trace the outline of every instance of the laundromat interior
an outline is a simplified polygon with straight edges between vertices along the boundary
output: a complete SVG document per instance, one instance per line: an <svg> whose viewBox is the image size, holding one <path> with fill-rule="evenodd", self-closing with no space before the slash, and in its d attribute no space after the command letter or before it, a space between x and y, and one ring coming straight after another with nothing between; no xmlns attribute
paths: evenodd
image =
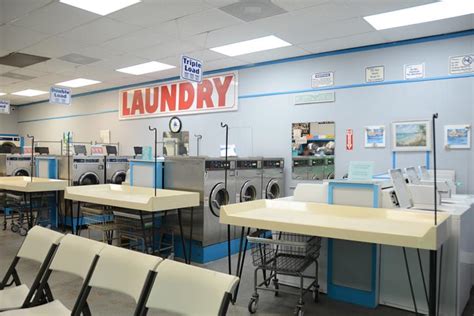
<svg viewBox="0 0 474 316"><path fill-rule="evenodd" d="M474 0L0 0L0 316L41 315L162 315L179 316L306 315L469 316L474 314L474 163L472 136L474 117Z"/></svg>

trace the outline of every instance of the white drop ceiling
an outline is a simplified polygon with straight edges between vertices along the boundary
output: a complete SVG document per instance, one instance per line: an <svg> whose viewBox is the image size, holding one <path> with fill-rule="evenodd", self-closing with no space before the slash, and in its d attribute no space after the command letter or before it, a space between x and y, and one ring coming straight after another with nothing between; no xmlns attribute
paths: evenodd
<svg viewBox="0 0 474 316"><path fill-rule="evenodd" d="M44 95L30 98L10 95L15 91L33 89L48 91L52 84L77 78L84 78L102 81L95 85L73 89L73 94L104 89L179 75L179 57L183 54L203 59L205 71L309 54L466 30L474 28L474 15L376 32L362 17L369 15L434 2L434 0L272 0L274 4L288 12L248 23L218 9L239 0L147 0L104 17L61 3L57 0L0 0L0 56L13 52L33 54L52 58L45 62L22 68L18 68L0 65L0 92L6 92L12 104L23 104L45 99ZM274 35L294 45L293 46L238 56L233 58L208 50L210 48L269 35ZM176 68L165 71L136 76L115 71L115 69L147 62L154 60L176 66ZM71 53L101 59L85 66L57 59ZM1 77L7 72L36 77L28 80Z"/></svg>

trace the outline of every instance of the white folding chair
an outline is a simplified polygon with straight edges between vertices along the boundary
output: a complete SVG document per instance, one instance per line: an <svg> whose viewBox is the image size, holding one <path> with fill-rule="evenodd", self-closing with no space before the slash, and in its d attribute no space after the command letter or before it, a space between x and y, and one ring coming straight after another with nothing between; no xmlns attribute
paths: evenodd
<svg viewBox="0 0 474 316"><path fill-rule="evenodd" d="M16 269L20 260L30 260L41 264L41 265L31 287L31 291L37 290L41 280L51 260L60 241L65 235L40 226L34 226L28 233L19 250L12 262L0 284L0 310L18 308L22 306L30 291L27 285L22 284ZM10 287L14 284L16 286Z"/></svg>
<svg viewBox="0 0 474 316"><path fill-rule="evenodd" d="M137 304L137 308L142 305L146 292L146 285L149 284L154 270L163 260L158 257L145 254L113 246L106 245L100 254L100 257L90 280L90 282L84 284L84 290L82 295L79 299L72 314L74 316L80 316L87 303L87 299L92 288L99 288L121 293L132 297Z"/></svg>
<svg viewBox="0 0 474 316"><path fill-rule="evenodd" d="M40 315L53 315L57 316L66 315L70 316L72 312L58 300L54 300L52 293L49 287L48 282L53 271L57 271L69 273L79 277L86 283L91 276L93 272L98 259L100 251L106 246L103 243L77 236L72 234L67 234L62 240L53 258L38 287L37 291L30 291L21 309L11 310L0 313L1 316ZM84 315L90 315L86 305ZM79 298L82 294L82 290L78 295Z"/></svg>
<svg viewBox="0 0 474 316"><path fill-rule="evenodd" d="M148 297L139 313L142 316L146 315L149 309L180 315L206 316L213 315L226 315L229 304L231 300L232 294L239 281L237 277L214 271L169 260L165 260L157 266L155 278Z"/></svg>

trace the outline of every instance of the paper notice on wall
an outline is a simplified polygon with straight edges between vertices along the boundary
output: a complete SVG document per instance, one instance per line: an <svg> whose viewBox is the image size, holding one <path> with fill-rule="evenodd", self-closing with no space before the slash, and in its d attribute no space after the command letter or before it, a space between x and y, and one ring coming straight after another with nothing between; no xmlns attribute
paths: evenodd
<svg viewBox="0 0 474 316"><path fill-rule="evenodd" d="M334 85L334 72L319 72L321 73L316 73L312 75L311 80L311 84L312 88L318 88L332 86Z"/></svg>
<svg viewBox="0 0 474 316"><path fill-rule="evenodd" d="M371 67L367 67L366 70L366 81L367 83L376 82L380 82L384 81L384 66L373 66Z"/></svg>
<svg viewBox="0 0 474 316"><path fill-rule="evenodd" d="M227 147L227 157L237 157L236 146L235 144L229 144ZM226 146L224 145L220 145L220 155L221 157L225 157L226 155Z"/></svg>
<svg viewBox="0 0 474 316"><path fill-rule="evenodd" d="M6 100L0 100L0 114L10 114L10 101Z"/></svg>
<svg viewBox="0 0 474 316"><path fill-rule="evenodd" d="M450 74L455 74L470 73L474 72L474 54L467 54L469 55L454 56L449 58L449 70Z"/></svg>
<svg viewBox="0 0 474 316"><path fill-rule="evenodd" d="M425 77L425 65L426 64L422 63L420 64L416 64L404 65L404 76L405 80L407 80L420 79Z"/></svg>
<svg viewBox="0 0 474 316"><path fill-rule="evenodd" d="M110 144L110 130L100 130L100 137L101 143L106 144Z"/></svg>

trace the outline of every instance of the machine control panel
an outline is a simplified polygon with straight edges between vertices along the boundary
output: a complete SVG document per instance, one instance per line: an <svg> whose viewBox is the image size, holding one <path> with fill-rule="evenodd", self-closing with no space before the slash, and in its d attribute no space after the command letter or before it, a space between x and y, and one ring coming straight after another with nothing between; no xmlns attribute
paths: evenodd
<svg viewBox="0 0 474 316"><path fill-rule="evenodd" d="M226 164L225 160L209 160L205 162L205 166L206 170L214 170L235 169L235 161L227 161L227 163Z"/></svg>
<svg viewBox="0 0 474 316"><path fill-rule="evenodd" d="M98 158L74 158L73 161L75 163L100 163L100 159Z"/></svg>
<svg viewBox="0 0 474 316"><path fill-rule="evenodd" d="M310 162L312 162L308 159L294 159L293 162L293 167L305 167L310 166Z"/></svg>
<svg viewBox="0 0 474 316"><path fill-rule="evenodd" d="M7 160L14 161L30 161L31 159L31 157L29 156L7 156Z"/></svg>
<svg viewBox="0 0 474 316"><path fill-rule="evenodd" d="M284 166L284 160L263 160L263 168L283 168Z"/></svg>
<svg viewBox="0 0 474 316"><path fill-rule="evenodd" d="M106 158L108 163L127 163L129 159L125 158L108 157Z"/></svg>
<svg viewBox="0 0 474 316"><path fill-rule="evenodd" d="M320 166L325 164L325 162L324 158L312 158L311 161L311 166Z"/></svg>
<svg viewBox="0 0 474 316"><path fill-rule="evenodd" d="M239 160L238 159L236 168L239 169L260 169L262 164L261 161L257 160Z"/></svg>

